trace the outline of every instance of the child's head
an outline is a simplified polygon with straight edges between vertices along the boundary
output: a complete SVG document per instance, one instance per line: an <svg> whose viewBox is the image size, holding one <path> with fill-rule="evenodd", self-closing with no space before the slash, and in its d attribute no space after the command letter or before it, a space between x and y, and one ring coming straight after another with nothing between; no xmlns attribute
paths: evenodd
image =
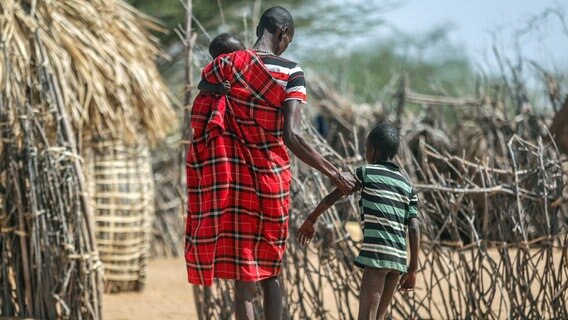
<svg viewBox="0 0 568 320"><path fill-rule="evenodd" d="M382 122L372 129L367 138L366 145L365 157L368 163L374 163L391 160L397 155L400 142L399 130L390 122Z"/></svg>
<svg viewBox="0 0 568 320"><path fill-rule="evenodd" d="M209 46L209 52L213 58L213 59L217 58L220 54L225 54L246 49L242 42L232 35L226 33L222 33L214 38L211 42Z"/></svg>

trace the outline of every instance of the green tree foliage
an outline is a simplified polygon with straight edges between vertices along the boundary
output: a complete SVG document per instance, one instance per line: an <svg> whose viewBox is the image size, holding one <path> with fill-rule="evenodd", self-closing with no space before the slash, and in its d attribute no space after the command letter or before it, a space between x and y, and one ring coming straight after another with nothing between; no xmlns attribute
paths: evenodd
<svg viewBox="0 0 568 320"><path fill-rule="evenodd" d="M361 44L355 45L351 51L337 54L328 50L322 50L311 56L306 57L303 64L312 68L319 73L323 73L337 85L341 90L353 93L355 100L361 102L373 102L379 100L388 100L391 96L385 96L382 89L387 85L398 85L392 82L394 76L405 74L409 80L412 89L422 93L427 93L449 95L461 95L471 93L475 77L466 54L448 40L448 26L442 26L433 29L422 35L414 36L400 34L381 39L366 40Z"/></svg>
<svg viewBox="0 0 568 320"><path fill-rule="evenodd" d="M213 36L222 32L231 32L240 36L244 36L243 23L243 19L247 20L249 30L253 30L251 26L253 12L255 5L255 1L249 0L224 0L220 1L212 0L192 0L193 16L201 23L205 30ZM171 31L178 26L183 25L185 17L184 7L182 3L186 0L128 0L129 3L138 9L160 20L170 32L158 35L163 42L167 45L174 41L178 40L177 35ZM294 8L301 4L310 2L306 0L289 0L285 2L285 7ZM266 8L276 5L282 5L282 1L272 0L260 1L262 8ZM200 42L209 40L200 32ZM222 24L224 17L225 25ZM200 30L197 26L195 30Z"/></svg>
<svg viewBox="0 0 568 320"><path fill-rule="evenodd" d="M258 16L264 9L274 5L284 5L293 13L296 25L296 36L287 56L299 61L303 67L324 75L343 92L351 92L355 100L361 102L371 102L389 99L382 90L396 74L407 74L414 89L422 92L452 94L464 93L473 76L467 56L448 40L448 33L452 26L442 25L418 36L399 33L385 37L386 26L381 14L388 10L396 10L399 1L355 0L345 2L320 0L292 0L284 2L275 0L254 1L250 0L193 0L193 15L202 26L194 25L194 30L197 34L197 51L198 66L208 62L209 57L205 50L210 38L222 32L229 32L238 36L250 46L254 39L254 16ZM169 33L158 35L166 47L179 46L179 40L173 29L184 24L184 9L181 0L129 0L135 7L162 21ZM176 93L181 91L183 80L182 56L174 56L173 60L163 67L164 74ZM260 3L260 8L254 5Z"/></svg>

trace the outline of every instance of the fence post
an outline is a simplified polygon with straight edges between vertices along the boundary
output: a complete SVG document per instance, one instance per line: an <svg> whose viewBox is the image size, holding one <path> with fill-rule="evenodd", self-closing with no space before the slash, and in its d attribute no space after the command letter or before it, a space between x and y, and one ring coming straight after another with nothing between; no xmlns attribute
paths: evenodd
<svg viewBox="0 0 568 320"><path fill-rule="evenodd" d="M396 119L395 124L397 128L401 128L402 115L404 111L404 106L406 102L406 100L407 77L403 74L401 78L399 88L395 96L398 100L397 102L396 113Z"/></svg>

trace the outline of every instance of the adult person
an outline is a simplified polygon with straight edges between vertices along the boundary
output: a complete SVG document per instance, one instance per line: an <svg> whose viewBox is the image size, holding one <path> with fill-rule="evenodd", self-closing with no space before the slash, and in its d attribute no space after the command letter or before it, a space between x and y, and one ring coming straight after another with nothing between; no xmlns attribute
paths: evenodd
<svg viewBox="0 0 568 320"><path fill-rule="evenodd" d="M314 150L299 134L302 105L306 103L304 72L296 63L280 57L294 38L294 26L292 16L284 7L274 7L264 11L256 30L258 39L251 50L240 51L221 56L203 70L202 80L214 84L230 81L231 91L214 105L202 104L197 101L193 105L191 122L194 138L187 157L188 212L185 254L189 283L211 286L214 278L235 279L235 319L254 319L252 301L257 281L262 285L265 319L281 319L282 301L278 279L288 231L289 194L291 179L290 164L286 147L301 160L326 175L344 193L350 193L356 180L349 174L344 174Z"/></svg>

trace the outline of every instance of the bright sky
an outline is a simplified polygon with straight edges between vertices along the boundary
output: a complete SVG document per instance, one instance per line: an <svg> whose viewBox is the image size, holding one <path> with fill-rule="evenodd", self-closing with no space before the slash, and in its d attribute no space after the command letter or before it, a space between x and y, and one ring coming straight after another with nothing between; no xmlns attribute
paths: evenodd
<svg viewBox="0 0 568 320"><path fill-rule="evenodd" d="M491 47L493 43L491 34L496 32L499 45L508 56L514 57L514 31L525 28L531 18L540 15L547 9L555 9L565 16L565 23L568 29L568 0L403 0L399 8L381 15L395 28L410 34L420 33L430 28L448 23L452 26L452 30L449 34L453 43L463 45L469 56L482 63L487 61L487 54L491 55ZM568 67L568 30L564 29L557 15L551 15L544 21L539 21L537 30L520 38L523 54L537 61L551 65Z"/></svg>

